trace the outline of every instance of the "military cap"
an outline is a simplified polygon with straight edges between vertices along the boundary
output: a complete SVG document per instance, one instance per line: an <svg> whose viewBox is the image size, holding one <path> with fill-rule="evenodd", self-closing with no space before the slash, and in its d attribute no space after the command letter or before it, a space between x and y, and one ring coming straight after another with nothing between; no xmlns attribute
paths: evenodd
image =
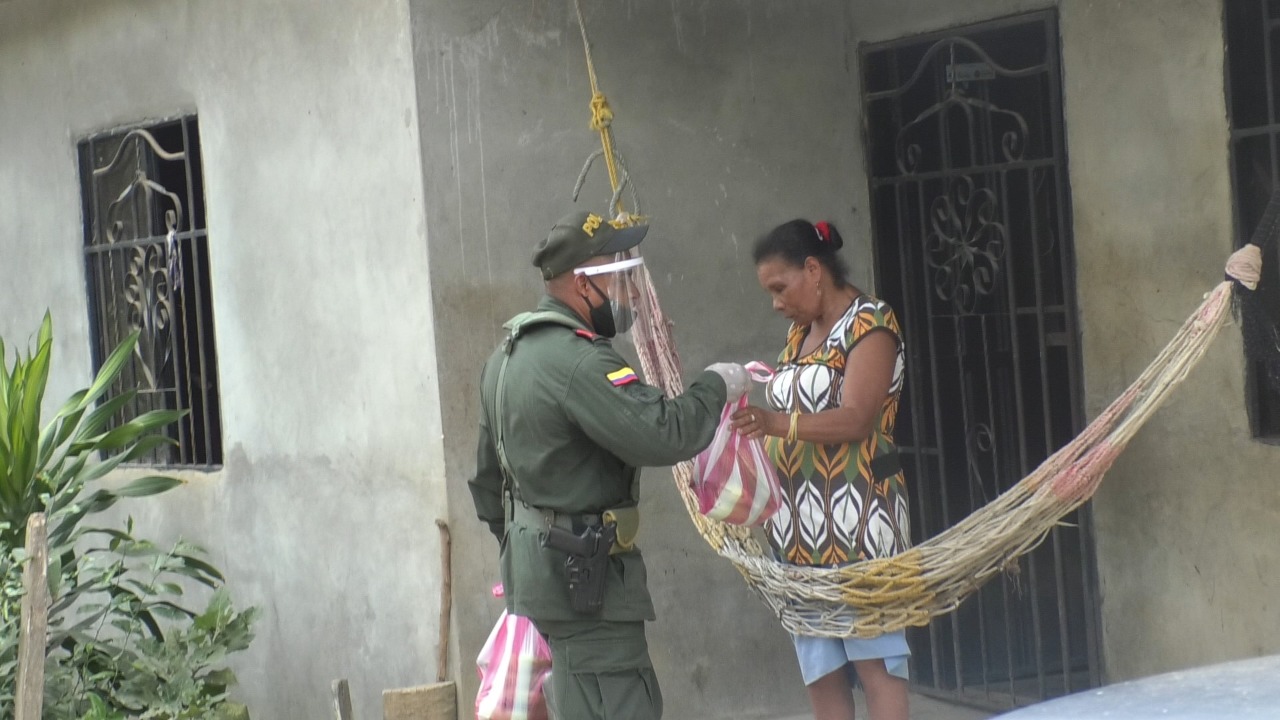
<svg viewBox="0 0 1280 720"><path fill-rule="evenodd" d="M533 265L540 269L544 280L549 280L571 270L595 256L607 256L633 248L643 239L648 229L647 225L628 226L604 219L600 216L585 210L569 214L557 221L546 238L539 242L533 256Z"/></svg>

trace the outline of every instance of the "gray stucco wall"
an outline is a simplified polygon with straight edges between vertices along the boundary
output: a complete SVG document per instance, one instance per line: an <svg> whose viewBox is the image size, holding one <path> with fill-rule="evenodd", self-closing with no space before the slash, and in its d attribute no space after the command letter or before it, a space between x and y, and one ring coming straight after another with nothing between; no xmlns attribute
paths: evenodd
<svg viewBox="0 0 1280 720"><path fill-rule="evenodd" d="M1065 110L1087 411L1092 418L1140 373L1217 281L1233 240L1223 68L1222 3L1199 0L991 0L963 3L940 0L889 1L852 3L852 24L857 41L877 41L1056 6L1060 17ZM1275 611L1275 578L1280 576L1280 549L1266 540L1280 521L1280 494L1274 485L1280 449L1251 441L1244 404L1244 367L1238 330L1227 327L1200 366L1122 455L1091 504L1096 527L1104 664L1109 679L1120 680L1217 661L1280 651L1280 618ZM857 198L865 197L865 178L857 174Z"/></svg>
<svg viewBox="0 0 1280 720"><path fill-rule="evenodd" d="M35 330L45 307L51 308L57 328L55 399L88 382L90 370L76 143L87 134L129 123L197 111L202 137L226 454L223 470L186 476L190 484L160 501L128 505L141 532L159 538L185 536L208 547L238 603L262 607L257 640L238 666L241 690L256 719L326 718L330 680L350 677L360 718L381 717L380 690L434 680L440 557L434 518L445 516L439 415L407 4L390 0L350 3L292 0L248 3L25 0L0 4L0 335L19 341Z"/></svg>
<svg viewBox="0 0 1280 720"><path fill-rule="evenodd" d="M1233 241L1227 122L1223 90L1223 40L1220 3L1192 0L1089 3L1070 0L1063 7L1065 89L1084 340L1087 408L1096 413L1144 367L1216 282ZM1122 679L1223 660L1280 652L1280 616L1276 612L1276 578L1280 576L1280 546L1268 541L1280 521L1280 496L1276 484L1280 448L1251 441L1244 404L1244 366L1238 329L1228 326L1201 365L1122 456L1095 501L1105 654L1111 677Z"/></svg>
<svg viewBox="0 0 1280 720"><path fill-rule="evenodd" d="M749 250L754 238L776 223L799 216L824 217L846 226L855 213L850 181L861 172L854 158L858 135L843 8L827 2L660 3L589 0L583 2L602 86L617 115L614 127L653 227L642 249L671 318L686 371L720 360L772 359L781 345L786 321L774 316L755 278ZM435 296L450 506L459 543L455 563L471 573L455 578L457 635L463 698L474 697L474 657L500 609L487 590L497 579L497 545L475 519L465 482L474 467L478 369L500 338L500 322L537 302L542 284L529 262L533 246L571 205L570 193L583 161L600 143L588 127L590 90L572 3L416 0L412 3L433 291ZM641 537L659 618L650 628L650 644L671 719L768 717L799 712L807 706L789 640L728 563L718 558L697 535L665 470L646 471ZM609 198L603 167L598 167L579 205L601 210ZM854 270L860 282L869 276L869 266Z"/></svg>

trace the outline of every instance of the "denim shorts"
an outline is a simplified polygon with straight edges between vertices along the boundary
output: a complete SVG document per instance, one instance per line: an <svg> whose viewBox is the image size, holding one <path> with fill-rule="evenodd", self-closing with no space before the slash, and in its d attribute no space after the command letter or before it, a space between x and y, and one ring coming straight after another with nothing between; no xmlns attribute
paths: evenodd
<svg viewBox="0 0 1280 720"><path fill-rule="evenodd" d="M834 638L792 635L804 683L809 685L842 667L847 669L851 686L856 682L856 674L852 662L882 658L889 674L907 680L909 651L904 629L869 639L853 638Z"/></svg>

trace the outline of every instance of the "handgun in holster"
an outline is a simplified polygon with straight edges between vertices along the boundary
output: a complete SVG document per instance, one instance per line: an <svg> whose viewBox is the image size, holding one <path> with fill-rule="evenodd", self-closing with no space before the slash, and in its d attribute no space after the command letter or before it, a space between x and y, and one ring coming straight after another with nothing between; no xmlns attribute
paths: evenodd
<svg viewBox="0 0 1280 720"><path fill-rule="evenodd" d="M541 542L542 546L566 553L565 565L570 599L573 610L580 614L597 614L603 609L605 588L610 552L617 538L617 528L615 524L609 523L602 526L588 526L578 535L554 525L548 529Z"/></svg>

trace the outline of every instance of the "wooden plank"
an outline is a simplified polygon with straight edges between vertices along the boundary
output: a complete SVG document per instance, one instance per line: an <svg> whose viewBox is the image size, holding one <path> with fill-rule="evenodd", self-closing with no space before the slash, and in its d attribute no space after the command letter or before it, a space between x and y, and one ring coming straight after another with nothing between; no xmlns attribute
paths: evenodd
<svg viewBox="0 0 1280 720"><path fill-rule="evenodd" d="M452 682L444 682L430 685L383 691L384 720L456 720L458 716L456 685Z"/></svg>
<svg viewBox="0 0 1280 720"><path fill-rule="evenodd" d="M21 604L20 630L16 698L16 720L40 720L42 713L49 601L48 582L48 540L45 514L37 513L29 517L26 532L27 562L23 572L24 595Z"/></svg>
<svg viewBox="0 0 1280 720"><path fill-rule="evenodd" d="M353 720L352 704L349 687L349 682L345 679L339 679L332 682L332 688L335 720Z"/></svg>

